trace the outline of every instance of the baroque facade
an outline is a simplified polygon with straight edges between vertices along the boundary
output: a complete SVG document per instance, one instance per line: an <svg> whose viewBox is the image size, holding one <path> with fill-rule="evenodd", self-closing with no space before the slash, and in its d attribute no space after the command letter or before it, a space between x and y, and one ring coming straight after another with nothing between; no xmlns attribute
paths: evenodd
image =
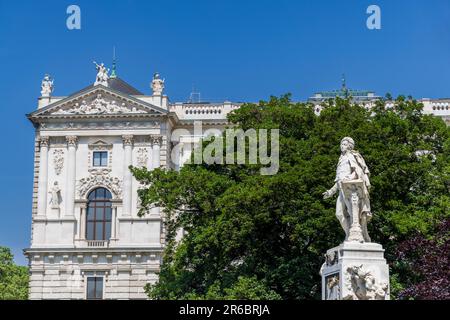
<svg viewBox="0 0 450 320"><path fill-rule="evenodd" d="M164 242L163 218L160 208L153 208L143 217L138 217L139 205L137 190L141 187L128 170L129 165L149 168L166 168L177 169L190 155L192 145L208 134L221 131L226 127L226 115L240 106L236 103L170 103L164 92L164 81L156 72L151 83L152 94L147 96L116 76L115 69L110 76L102 63L97 66L97 75L94 84L66 97L53 96L53 81L47 74L42 82L41 91L37 110L27 115L35 128L35 145L31 245L25 252L29 260L30 272L30 299L146 299L144 284L157 282ZM426 107L425 111L449 118L450 114L448 108L450 100L423 100ZM310 99L320 113L320 105L327 97L317 95ZM377 97L372 94L363 100L369 106ZM201 121L201 131L194 129L195 121Z"/></svg>
<svg viewBox="0 0 450 320"><path fill-rule="evenodd" d="M164 241L163 219L160 208L153 208L142 218L138 217L139 205L137 191L140 186L128 169L130 165L150 168L178 168L177 159L190 157L188 147L183 148L182 144L190 145L209 129L224 129L226 114L239 106L230 102L219 104L170 104L167 96L163 94L164 82L156 73L151 84L153 95L145 95L113 74L109 77L103 65L97 65L97 75L95 83L80 91L65 97L52 96L53 82L47 74L43 81L37 110L28 115L36 130L35 139L34 177L31 246L24 251L29 260L30 272L30 299L145 299L144 284L156 282ZM192 123L196 120L202 120L203 131L194 135ZM183 128L183 134L173 135L174 128ZM171 153L178 144L179 150L170 158Z"/></svg>

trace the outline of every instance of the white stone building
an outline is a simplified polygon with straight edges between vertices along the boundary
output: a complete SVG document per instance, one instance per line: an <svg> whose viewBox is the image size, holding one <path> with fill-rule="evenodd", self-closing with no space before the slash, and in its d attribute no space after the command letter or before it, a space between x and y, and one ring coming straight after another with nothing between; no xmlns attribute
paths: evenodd
<svg viewBox="0 0 450 320"><path fill-rule="evenodd" d="M314 105L316 114L319 114L322 109L323 103L330 99L338 97L342 98L351 97L353 101L368 109L372 108L377 100L381 99L381 97L376 95L373 91L361 90L353 90L346 87L345 77L342 80L342 86L339 90L325 91L317 92L307 100ZM423 104L423 114L433 114L443 118L447 125L450 125L450 98L437 99L423 98L417 101ZM389 108L393 107L393 102L386 101L386 107Z"/></svg>
<svg viewBox="0 0 450 320"><path fill-rule="evenodd" d="M27 116L36 128L35 142L34 177L31 247L24 251L29 259L30 273L30 299L145 299L144 284L156 281L164 242L164 232L160 208L154 208L143 218L138 217L139 203L137 192L139 186L128 169L128 165L143 166L152 169L158 167L177 169L177 161L169 156L175 144L181 149L175 153L175 159L189 157L189 148L180 148L185 142L187 146L196 141L210 128L222 129L226 122L226 114L238 106L228 102L221 104L170 104L167 96L163 94L164 82L156 73L151 84L153 95L145 95L116 76L114 70L109 78L105 67L100 65L95 83L80 91L65 97L52 96L53 82L47 75L44 79L37 110ZM202 120L203 131L193 134L193 120ZM172 135L174 128L184 128L184 134Z"/></svg>
<svg viewBox="0 0 450 320"><path fill-rule="evenodd" d="M228 102L218 104L204 103L169 103L168 97L163 94L164 82L156 73L151 83L152 95L145 95L116 76L114 69L110 77L104 65L97 65L98 72L94 84L68 96L62 97L53 96L53 82L47 74L43 81L37 110L28 115L36 130L35 139L34 176L31 247L24 251L29 259L30 273L30 299L146 299L144 284L156 282L161 262L164 239L163 217L159 208L153 208L145 217L138 217L139 203L137 192L139 186L128 169L128 165L178 169L179 164L189 158L192 144L203 136L223 130L226 124L226 115L240 105ZM450 116L448 108L450 100L423 100L427 111L446 117ZM202 131L194 131L194 121L202 121ZM310 101L320 108L321 97L316 96ZM366 102L379 98L371 95Z"/></svg>

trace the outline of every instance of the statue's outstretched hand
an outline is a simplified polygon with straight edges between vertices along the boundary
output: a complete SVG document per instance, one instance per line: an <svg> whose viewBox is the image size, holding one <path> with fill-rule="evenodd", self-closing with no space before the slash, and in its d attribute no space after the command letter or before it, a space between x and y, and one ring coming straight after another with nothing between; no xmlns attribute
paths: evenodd
<svg viewBox="0 0 450 320"><path fill-rule="evenodd" d="M325 191L322 195L323 195L323 199L327 199L331 197L332 195L330 191L331 190L329 190Z"/></svg>

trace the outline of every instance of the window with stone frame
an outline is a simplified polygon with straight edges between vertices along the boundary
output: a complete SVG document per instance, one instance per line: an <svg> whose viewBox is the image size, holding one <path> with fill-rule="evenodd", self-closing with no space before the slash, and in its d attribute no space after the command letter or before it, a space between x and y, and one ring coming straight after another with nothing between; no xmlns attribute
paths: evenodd
<svg viewBox="0 0 450 320"><path fill-rule="evenodd" d="M105 241L110 239L111 235L112 211L112 206L111 202L112 196L111 192L104 188L97 188L89 193L88 198L86 221L86 240L101 240Z"/></svg>
<svg viewBox="0 0 450 320"><path fill-rule="evenodd" d="M108 152L106 151L93 151L93 161L92 166L95 167L107 167L108 165Z"/></svg>
<svg viewBox="0 0 450 320"><path fill-rule="evenodd" d="M88 276L87 279L86 284L87 282L86 291L86 299L91 300L99 300L103 299L103 289L104 277L100 276Z"/></svg>

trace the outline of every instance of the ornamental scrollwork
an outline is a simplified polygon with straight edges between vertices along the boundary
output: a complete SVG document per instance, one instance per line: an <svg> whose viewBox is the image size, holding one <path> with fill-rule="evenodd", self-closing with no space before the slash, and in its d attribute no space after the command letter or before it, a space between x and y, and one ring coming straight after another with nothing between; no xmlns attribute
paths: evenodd
<svg viewBox="0 0 450 320"><path fill-rule="evenodd" d="M116 177L113 177L109 175L106 175L99 171L100 172L92 172L90 176L83 178L79 180L77 188L78 194L80 199L83 199L87 197L88 193L92 190L97 187L102 187L106 188L111 191L115 199L120 199L122 196L122 184L121 180Z"/></svg>
<svg viewBox="0 0 450 320"><path fill-rule="evenodd" d="M150 140L152 145L157 145L161 146L162 142L162 136L154 135L152 136L150 136Z"/></svg>
<svg viewBox="0 0 450 320"><path fill-rule="evenodd" d="M132 146L133 142L133 135L123 135L122 137L124 147L125 146Z"/></svg>

